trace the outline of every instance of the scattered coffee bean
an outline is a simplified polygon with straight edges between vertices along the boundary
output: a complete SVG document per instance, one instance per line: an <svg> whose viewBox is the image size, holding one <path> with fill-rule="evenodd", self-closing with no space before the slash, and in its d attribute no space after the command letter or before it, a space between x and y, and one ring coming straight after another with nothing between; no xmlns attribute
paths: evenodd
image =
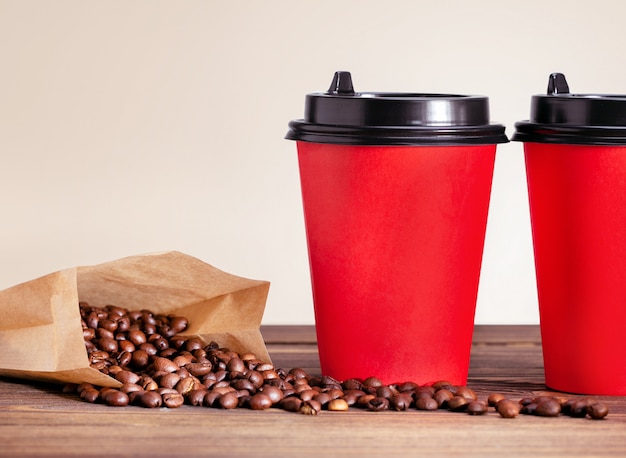
<svg viewBox="0 0 626 458"><path fill-rule="evenodd" d="M385 411L389 409L389 399L382 397L377 397L375 396L367 402L366 406L368 410L373 411Z"/></svg>
<svg viewBox="0 0 626 458"><path fill-rule="evenodd" d="M520 403L507 399L503 399L498 402L495 407L497 412L504 418L513 418L517 417L520 412Z"/></svg>
<svg viewBox="0 0 626 458"><path fill-rule="evenodd" d="M184 404L184 399L182 395L178 393L166 393L162 395L163 405L164 403L165 407L172 408L178 408Z"/></svg>
<svg viewBox="0 0 626 458"><path fill-rule="evenodd" d="M486 402L482 401L475 400L468 403L466 411L471 415L483 415L487 413L488 407Z"/></svg>
<svg viewBox="0 0 626 458"><path fill-rule="evenodd" d="M368 387L372 387L376 388L383 385L382 381L379 378L375 377L367 377L363 382L363 386Z"/></svg>
<svg viewBox="0 0 626 458"><path fill-rule="evenodd" d="M411 394L405 391L394 395L390 400L390 408L396 411L403 411L408 410L411 406L413 402L413 398L412 398Z"/></svg>
<svg viewBox="0 0 626 458"><path fill-rule="evenodd" d="M477 400L477 396L475 392L471 389L465 386L460 386L456 388L455 395L463 397L468 400L473 401L473 400Z"/></svg>
<svg viewBox="0 0 626 458"><path fill-rule="evenodd" d="M505 396L499 393L493 393L488 396L488 405L491 407L495 407L499 401L505 399Z"/></svg>
<svg viewBox="0 0 626 458"><path fill-rule="evenodd" d="M163 401L161 396L158 392L154 391L144 391L139 397L139 404L144 407L149 408L153 408L160 407Z"/></svg>
<svg viewBox="0 0 626 458"><path fill-rule="evenodd" d="M557 416L561 413L574 417L606 418L608 411L607 405L585 397L567 398L561 396L527 396L515 402L498 393L492 393L484 400L479 400L476 392L467 386L454 385L444 379L423 387L411 381L386 385L378 377L340 381L328 376L311 376L303 368L294 368L287 371L260 360L252 353L239 354L214 342L205 344L199 338L180 335L188 326L188 319L179 316L158 314L148 310L130 311L115 306L95 307L80 302L84 341L91 366L121 382L122 386L118 389L96 387L88 383L67 385L63 393L74 393L87 402L118 406L134 405L150 408L164 407L177 408L184 405L226 409L242 408L265 410L275 406L289 412L317 415L324 409L330 412L343 411L353 408L374 411L406 411L412 408L425 411L444 409L476 415L486 415L492 406L503 418L514 418L521 412L528 415Z"/></svg>
<svg viewBox="0 0 626 458"><path fill-rule="evenodd" d="M453 386L452 383L449 382L445 380L439 380L441 381L437 381L431 385L436 390L444 389L448 389L448 390Z"/></svg>
<svg viewBox="0 0 626 458"><path fill-rule="evenodd" d="M584 398L573 398L566 402L563 409L566 414L572 417L585 417L587 414L587 408L589 403L588 399Z"/></svg>
<svg viewBox="0 0 626 458"><path fill-rule="evenodd" d="M328 404L327 410L332 411L347 411L349 408L348 404L344 399L338 398L336 399L332 399Z"/></svg>
<svg viewBox="0 0 626 458"><path fill-rule="evenodd" d="M419 397L415 402L415 408L419 410L430 411L436 410L440 407L438 403L433 397Z"/></svg>
<svg viewBox="0 0 626 458"><path fill-rule="evenodd" d="M233 409L237 407L239 403L239 399L236 392L232 391L233 392L228 392L223 394L216 399L220 407L224 409Z"/></svg>
<svg viewBox="0 0 626 458"><path fill-rule="evenodd" d="M531 402L524 405L523 404L520 413L521 413L525 415L534 415L537 407L539 405L535 402Z"/></svg>
<svg viewBox="0 0 626 458"><path fill-rule="evenodd" d="M438 404L439 408L448 408L448 403L454 396L454 394L446 388L442 388L437 391L436 392L433 397Z"/></svg>
<svg viewBox="0 0 626 458"><path fill-rule="evenodd" d="M89 388L81 391L79 395L81 399L91 403L94 403L99 399L100 395L99 391L93 388Z"/></svg>
<svg viewBox="0 0 626 458"><path fill-rule="evenodd" d="M129 396L125 393L121 391L117 390L110 390L103 395L102 399L104 403L110 406L127 406L129 403Z"/></svg>
<svg viewBox="0 0 626 458"><path fill-rule="evenodd" d="M534 414L539 416L548 417L554 417L558 416L561 412L561 405L556 399L552 398L553 399L543 399L538 402L534 410Z"/></svg>
<svg viewBox="0 0 626 458"><path fill-rule="evenodd" d="M254 395L250 398L249 405L252 410L264 410L269 408L272 406L272 402L271 398L267 394L259 392Z"/></svg>
<svg viewBox="0 0 626 458"><path fill-rule="evenodd" d="M301 406L300 408L300 412L306 415L316 415L320 412L322 408L321 404L313 399L307 401L303 401Z"/></svg>
<svg viewBox="0 0 626 458"><path fill-rule="evenodd" d="M592 402L587 406L586 411L590 418L595 420L599 420L605 418L608 414L608 407L604 403L598 402Z"/></svg>
<svg viewBox="0 0 626 458"><path fill-rule="evenodd" d="M283 399L279 402L278 406L284 410L291 412L299 412L303 402L301 399L295 396L290 396L292 397L287 397Z"/></svg>
<svg viewBox="0 0 626 458"><path fill-rule="evenodd" d="M448 406L449 410L456 412L461 412L466 410L470 401L466 398L462 396L454 396L453 398L448 401Z"/></svg>

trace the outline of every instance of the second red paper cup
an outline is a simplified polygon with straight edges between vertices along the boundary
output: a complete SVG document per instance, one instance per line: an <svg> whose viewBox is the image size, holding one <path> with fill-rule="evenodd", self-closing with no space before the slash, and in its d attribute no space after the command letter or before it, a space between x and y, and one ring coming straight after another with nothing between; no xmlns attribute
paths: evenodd
<svg viewBox="0 0 626 458"><path fill-rule="evenodd" d="M547 94L532 96L530 120L517 122L513 140L524 142L524 146L535 263L546 385L553 389L574 393L600 395L626 395L626 254L626 95L594 94L571 94L563 74L550 74Z"/></svg>
<svg viewBox="0 0 626 458"><path fill-rule="evenodd" d="M502 124L490 124L487 97L446 94L354 92L350 73L337 71L328 92L307 94L304 119L291 121L286 138L297 141L298 156L319 353L322 373L340 380L378 376L385 384L409 381L425 384L444 379L454 384L465 384L468 372L477 295L495 157L496 145L507 141Z"/></svg>

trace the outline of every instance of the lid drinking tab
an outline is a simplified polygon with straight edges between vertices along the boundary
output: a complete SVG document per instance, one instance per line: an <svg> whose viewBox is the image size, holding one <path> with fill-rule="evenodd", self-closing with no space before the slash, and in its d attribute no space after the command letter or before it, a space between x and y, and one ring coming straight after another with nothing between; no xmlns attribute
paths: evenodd
<svg viewBox="0 0 626 458"><path fill-rule="evenodd" d="M352 80L350 72L343 71L339 71L335 73L335 74L332 82L327 92L328 94L339 95L355 95Z"/></svg>
<svg viewBox="0 0 626 458"><path fill-rule="evenodd" d="M329 89L325 92L306 94L304 118L290 121L286 139L320 143L366 145L442 145L491 144L508 142L503 125L490 123L488 98L482 96L423 93L355 92L350 71L337 71L334 76Z"/></svg>
<svg viewBox="0 0 626 458"><path fill-rule="evenodd" d="M566 80L565 75L561 73L552 73L549 78L547 93L548 95L552 94L556 95L557 94L569 94L569 87Z"/></svg>
<svg viewBox="0 0 626 458"><path fill-rule="evenodd" d="M549 77L547 94L531 96L530 120L517 122L512 140L516 141L546 143L600 145L626 145L626 95L596 94L575 94L571 93L565 77L562 73L552 73Z"/></svg>

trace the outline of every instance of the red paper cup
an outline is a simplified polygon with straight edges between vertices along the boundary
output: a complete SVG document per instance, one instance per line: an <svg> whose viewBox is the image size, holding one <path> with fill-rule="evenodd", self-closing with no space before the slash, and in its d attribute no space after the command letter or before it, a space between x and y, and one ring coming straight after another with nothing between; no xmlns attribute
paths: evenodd
<svg viewBox="0 0 626 458"><path fill-rule="evenodd" d="M314 114L307 111L309 121L292 121L288 137L297 140L298 156L314 303L318 345L322 372L339 380L377 376L385 383L409 381L426 384L443 379L461 385L467 381L477 293L496 149L496 144L507 140L502 126L489 124L481 111L480 122L458 128L451 121L443 134L441 126L423 127L433 120L424 116L424 105L442 102L447 96L451 103L468 101L464 96L421 95L337 94L331 91L347 75L338 74L329 93L309 95L307 107L316 106ZM385 103L393 102L395 115L402 111L402 119L393 119L394 126L380 126L381 120L390 120ZM347 103L360 103L357 119L370 118L366 127L351 118L352 110ZM469 115L457 112L468 107L462 104L449 112L467 119ZM344 126L323 118L327 116L343 116ZM368 114L368 104L375 100L378 104L373 115ZM330 103L329 113L321 113L320 103ZM401 122L406 125L401 142L397 125ZM420 108L397 108L404 104L422 104ZM421 120L420 129L414 128L416 115ZM475 106L468 110L478 117ZM455 139L449 133L457 128ZM337 101L342 107L332 108Z"/></svg>
<svg viewBox="0 0 626 458"><path fill-rule="evenodd" d="M535 261L546 385L556 390L582 394L607 395L626 395L626 280L626 116L626 96L571 95L563 76L556 73L551 76L548 96L534 96L530 121L516 124L517 131L513 139L525 142L524 146Z"/></svg>

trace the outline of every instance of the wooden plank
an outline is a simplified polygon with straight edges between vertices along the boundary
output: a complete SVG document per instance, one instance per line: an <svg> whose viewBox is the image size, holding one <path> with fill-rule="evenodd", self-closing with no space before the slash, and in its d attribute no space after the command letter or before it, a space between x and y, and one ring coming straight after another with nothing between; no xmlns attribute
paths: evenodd
<svg viewBox="0 0 626 458"><path fill-rule="evenodd" d="M496 344L503 345L540 345L540 335L539 326L535 325L477 325L474 329L473 341L475 345L485 344L486 345ZM308 344L316 344L315 326L311 325L292 325L288 326L272 325L261 325L261 332L267 344L295 344L299 343Z"/></svg>
<svg viewBox="0 0 626 458"><path fill-rule="evenodd" d="M315 327L312 325L292 325L288 326L272 325L261 325L261 332L266 344L272 344L276 343L281 344L316 344L317 341L315 333Z"/></svg>
<svg viewBox="0 0 626 458"><path fill-rule="evenodd" d="M502 419L495 411L479 417L444 411L370 412L353 408L346 412L322 412L316 416L307 416L274 409L260 412L243 409L228 411L201 407L183 406L177 409L146 409L135 407L114 408L80 401L76 396L62 394L59 386L0 379L0 457L39 456L43 457L88 456L253 456L257 457L296 456L468 456L472 457L511 456L626 456L626 397L599 397L611 407L609 417L601 421L565 417L547 418L520 416L512 420ZM490 392L498 391L514 397L551 392L544 385L541 350L538 329L529 327L478 326L474 335L468 385L473 388L484 398ZM301 366L310 371L320 372L313 327L266 327L268 348L276 365L289 368Z"/></svg>

